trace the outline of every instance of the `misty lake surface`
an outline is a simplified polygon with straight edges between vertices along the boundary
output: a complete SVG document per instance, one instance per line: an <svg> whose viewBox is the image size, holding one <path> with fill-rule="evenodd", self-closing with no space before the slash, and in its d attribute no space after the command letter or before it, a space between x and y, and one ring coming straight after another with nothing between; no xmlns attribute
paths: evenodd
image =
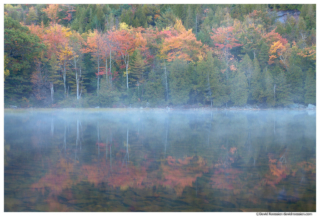
<svg viewBox="0 0 320 216"><path fill-rule="evenodd" d="M99 109L93 111L69 110L18 111L5 111L4 116L4 211L11 211L215 211L230 212L253 211L297 211L301 212L316 211L316 112L303 110L233 111L177 111L155 110L107 110Z"/></svg>

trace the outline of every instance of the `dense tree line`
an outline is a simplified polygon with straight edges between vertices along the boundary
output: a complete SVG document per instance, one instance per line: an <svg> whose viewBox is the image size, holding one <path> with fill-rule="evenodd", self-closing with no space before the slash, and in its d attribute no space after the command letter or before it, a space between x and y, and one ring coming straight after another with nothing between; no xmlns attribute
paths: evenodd
<svg viewBox="0 0 320 216"><path fill-rule="evenodd" d="M243 106L247 104L254 104L269 107L286 106L293 103L316 104L316 5L246 5L241 5L5 5L4 32L5 47L4 52L4 74L5 106L15 105L23 107L78 107L161 106L204 105L217 107L226 106ZM297 13L292 16L288 15L283 23L277 19L277 10L293 10Z"/></svg>

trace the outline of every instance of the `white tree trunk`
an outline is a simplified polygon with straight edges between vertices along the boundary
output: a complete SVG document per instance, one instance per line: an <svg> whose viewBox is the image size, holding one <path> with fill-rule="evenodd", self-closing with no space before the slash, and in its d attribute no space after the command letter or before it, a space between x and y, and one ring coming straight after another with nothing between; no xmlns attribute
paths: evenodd
<svg viewBox="0 0 320 216"><path fill-rule="evenodd" d="M129 89L128 82L128 72L129 60L129 56L128 54L128 58L126 62L126 79L127 89Z"/></svg>
<svg viewBox="0 0 320 216"><path fill-rule="evenodd" d="M80 71L79 84L80 85L81 75L81 65L80 67ZM82 88L81 86L81 89L81 90L79 94L79 100L81 98ZM80 86L79 86L79 87L80 87Z"/></svg>
<svg viewBox="0 0 320 216"><path fill-rule="evenodd" d="M54 94L54 88L53 83L50 83L51 99L51 100L53 104Z"/></svg>
<svg viewBox="0 0 320 216"><path fill-rule="evenodd" d="M77 88L76 92L77 100L79 100L79 84L78 75L76 71L76 82Z"/></svg>
<svg viewBox="0 0 320 216"><path fill-rule="evenodd" d="M109 64L110 68L110 73L111 79L110 77L111 87L112 85L112 75L111 68L112 70L111 66L112 68L111 63L111 47L110 49L110 60Z"/></svg>
<svg viewBox="0 0 320 216"><path fill-rule="evenodd" d="M274 84L274 103L275 101L275 96L276 88L276 84Z"/></svg>
<svg viewBox="0 0 320 216"><path fill-rule="evenodd" d="M107 65L108 60L106 56L106 83L108 80L108 63Z"/></svg>
<svg viewBox="0 0 320 216"><path fill-rule="evenodd" d="M99 62L100 64L99 58L98 56L98 69L97 82L97 96L99 96L99 73L100 66Z"/></svg>
<svg viewBox="0 0 320 216"><path fill-rule="evenodd" d="M65 96L67 92L66 91L66 60L64 60L64 64L63 75L64 86L64 90Z"/></svg>

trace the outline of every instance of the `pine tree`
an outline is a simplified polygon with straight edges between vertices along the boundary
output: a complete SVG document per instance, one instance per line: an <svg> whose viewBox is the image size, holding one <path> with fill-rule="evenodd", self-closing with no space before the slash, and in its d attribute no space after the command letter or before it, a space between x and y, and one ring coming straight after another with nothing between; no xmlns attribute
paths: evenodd
<svg viewBox="0 0 320 216"><path fill-rule="evenodd" d="M120 94L113 86L112 88L110 84L107 80L103 79L101 81L100 88L99 99L100 103L99 106L106 107L110 107L115 103L120 100L119 98Z"/></svg>
<svg viewBox="0 0 320 216"><path fill-rule="evenodd" d="M262 102L263 92L261 76L261 71L259 63L257 58L256 57L253 61L253 71L251 85L251 95L253 100L260 103Z"/></svg>
<svg viewBox="0 0 320 216"><path fill-rule="evenodd" d="M293 102L298 103L303 103L304 95L304 88L303 74L301 68L295 65L292 65L289 69L287 73L287 76L288 84L290 84L290 90L292 97Z"/></svg>
<svg viewBox="0 0 320 216"><path fill-rule="evenodd" d="M151 106L159 105L164 103L165 101L165 95L164 86L162 85L160 76L156 74L154 70L153 70L149 73L148 78L148 82L146 82L146 85L144 95L144 99L148 102L149 102Z"/></svg>
<svg viewBox="0 0 320 216"><path fill-rule="evenodd" d="M271 107L275 106L274 88L274 84L272 76L269 70L267 69L265 69L263 73L264 83L264 89L263 96L265 101L267 105L267 106Z"/></svg>
<svg viewBox="0 0 320 216"><path fill-rule="evenodd" d="M269 55L269 49L268 45L264 42L262 42L260 48L260 52L258 56L259 63L262 69L263 69L268 65Z"/></svg>
<svg viewBox="0 0 320 216"><path fill-rule="evenodd" d="M197 66L197 84L196 88L198 92L199 90L200 101L202 101L205 103L209 101L210 101L211 104L212 98L212 85L214 81L212 80L213 76L213 62L212 53L209 52L207 55L207 59L204 61L199 62Z"/></svg>
<svg viewBox="0 0 320 216"><path fill-rule="evenodd" d="M252 62L248 54L246 54L242 60L242 63L241 61L239 69L244 72L245 75L247 80L248 86L248 100L252 100L251 91L251 82L254 69L253 66Z"/></svg>
<svg viewBox="0 0 320 216"><path fill-rule="evenodd" d="M188 30L194 27L193 13L192 12L191 5L188 5L187 15L185 25L186 29Z"/></svg>
<svg viewBox="0 0 320 216"><path fill-rule="evenodd" d="M143 59L139 50L136 50L132 58L131 64L130 66L131 70L130 77L130 81L133 86L137 86L141 85L144 81L143 75L145 70L145 63Z"/></svg>
<svg viewBox="0 0 320 216"><path fill-rule="evenodd" d="M190 85L189 78L188 80L187 73L187 62L182 60L177 59L172 62L170 69L170 80L169 85L170 89L171 103L174 105L179 105L186 104L189 99Z"/></svg>
<svg viewBox="0 0 320 216"><path fill-rule="evenodd" d="M212 91L213 105L216 106L222 106L226 104L230 99L230 97L228 93L229 91L226 81L226 77L225 74L221 73L221 63L216 56L213 61L214 66L212 69L212 81L211 85ZM225 66L222 67L225 68Z"/></svg>
<svg viewBox="0 0 320 216"><path fill-rule="evenodd" d="M232 80L231 93L230 97L235 106L243 106L247 103L248 95L248 85L246 76L244 70L240 69L239 69L236 74L234 78Z"/></svg>
<svg viewBox="0 0 320 216"><path fill-rule="evenodd" d="M305 82L305 95L304 100L305 104L316 104L316 77L315 71L311 68L308 69L307 74Z"/></svg>
<svg viewBox="0 0 320 216"><path fill-rule="evenodd" d="M288 84L287 84L284 72L282 71L276 76L275 81L275 86L276 104L278 106L285 106L291 103L290 85Z"/></svg>

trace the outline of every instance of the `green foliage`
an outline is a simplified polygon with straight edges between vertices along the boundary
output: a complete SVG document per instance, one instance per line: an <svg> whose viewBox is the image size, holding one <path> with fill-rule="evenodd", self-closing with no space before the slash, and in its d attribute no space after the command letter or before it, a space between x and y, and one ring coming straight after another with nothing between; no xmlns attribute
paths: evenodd
<svg viewBox="0 0 320 216"><path fill-rule="evenodd" d="M263 93L262 80L262 76L260 66L257 58L256 57L253 61L253 72L252 76L251 87L250 92L253 100L259 103L261 103L263 102L262 97L263 99Z"/></svg>
<svg viewBox="0 0 320 216"><path fill-rule="evenodd" d="M248 85L246 76L244 70L240 69L241 70L238 70L235 76L232 80L231 83L232 85L231 89L231 93L230 97L235 106L243 106L247 103L248 97Z"/></svg>
<svg viewBox="0 0 320 216"><path fill-rule="evenodd" d="M285 106L291 103L292 102L291 100L290 85L288 84L287 83L284 71L281 71L275 79L275 85L276 105L279 106Z"/></svg>
<svg viewBox="0 0 320 216"><path fill-rule="evenodd" d="M315 71L310 68L307 72L307 74L305 82L305 104L316 104L316 75Z"/></svg>
<svg viewBox="0 0 320 216"><path fill-rule="evenodd" d="M10 105L33 106L51 106L50 85L54 85L54 106L67 107L96 106L107 107L128 105L137 106L144 106L148 104L152 106L199 104L218 107L228 105L229 101L236 106L242 106L248 104L264 104L270 107L285 106L290 103L315 103L315 69L316 64L314 52L316 45L316 4L294 5L253 5L248 4L236 5L157 5L153 4L127 5L96 5L92 4L60 5L57 14L57 24L71 29L72 33L64 38L50 38L50 41L65 40L62 47L55 47L60 50L69 49L72 54L66 59L59 53L47 55L45 43L47 36L45 32L52 22L45 10L49 5L14 5L6 4L4 8L4 77L5 103ZM181 19L184 28L191 29L198 41L202 42L201 56L192 62L177 60L167 63L167 80L164 75L163 59L159 58L163 43L180 34L173 29L177 19ZM104 36L105 45L108 50L108 44L112 44L111 62L113 80L101 75L100 84L100 95L96 97L97 81L97 61L92 61L94 53L82 53L86 48L85 43L79 43L82 39L86 42L89 32L95 30ZM141 27L146 29L141 31L142 39L139 43L146 44L147 49L130 53L129 78L129 91L125 88L126 77L122 76L123 66L115 39L118 35L113 35L112 41L109 36L117 30L122 21L131 27L130 32L135 38L140 36L132 32ZM214 28L233 26L233 31L241 46L228 49L228 55L225 55L225 47L218 47L211 38ZM283 38L289 41L284 54L279 50L275 51L276 59L275 63L269 62L270 46ZM285 23L275 22L277 17L276 10L297 10L301 12L299 19L289 15ZM76 70L81 91L81 99L75 99L77 89ZM105 53L100 64L101 70L105 72L105 59L109 59L109 53ZM179 52L182 60L189 47L182 50L171 49L173 56L175 51ZM64 94L64 82L62 76L66 63L66 94ZM169 98L166 102L166 83L168 83ZM281 58L285 58L286 65L281 64ZM225 34L226 41L233 40ZM277 34L268 34L275 29ZM37 35L33 35L28 27ZM76 69L74 59L77 59ZM223 46L231 45L227 43Z"/></svg>
<svg viewBox="0 0 320 216"><path fill-rule="evenodd" d="M154 106L164 104L165 100L164 96L165 94L165 90L163 85L162 85L160 76L156 74L154 70L153 70L149 73L148 80L145 85L145 91L143 96L145 101L147 101L152 106Z"/></svg>
<svg viewBox="0 0 320 216"><path fill-rule="evenodd" d="M40 56L41 51L45 50L45 46L41 44L39 38L35 35L31 34L27 27L24 27L19 23L10 17L6 16L4 18L4 24L5 28L4 35L4 40L5 68L5 100L8 101L9 100L15 103L23 102L23 98L27 98L30 96L32 89L31 79L32 67L34 67L34 59Z"/></svg>
<svg viewBox="0 0 320 216"><path fill-rule="evenodd" d="M304 94L304 90L303 73L300 67L296 66L297 65L292 65L287 72L287 80L289 85L290 83L290 92L292 92L292 98L293 102L298 103L303 103Z"/></svg>
<svg viewBox="0 0 320 216"><path fill-rule="evenodd" d="M275 96L274 91L275 87L273 79L271 74L269 70L267 69L265 69L263 73L264 83L264 89L263 96L265 103L266 101L267 106L271 107L275 106Z"/></svg>
<svg viewBox="0 0 320 216"><path fill-rule="evenodd" d="M111 106L120 100L119 97L120 95L118 91L113 87L112 88L109 82L108 82L104 79L102 79L100 86L99 99L100 101L99 106L104 107L113 107Z"/></svg>
<svg viewBox="0 0 320 216"><path fill-rule="evenodd" d="M241 70L245 74L248 85L249 94L251 91L251 84L252 76L254 69L253 64L248 54L246 54L242 60L242 61L239 66L239 70Z"/></svg>
<svg viewBox="0 0 320 216"><path fill-rule="evenodd" d="M144 76L143 78L145 68L145 64L146 65L139 50L136 50L132 57L132 61L130 63L130 67L131 69L129 79L130 79L130 83L132 86L136 86L141 85L144 81Z"/></svg>
<svg viewBox="0 0 320 216"><path fill-rule="evenodd" d="M262 69L263 69L267 66L269 58L269 53L268 55L269 49L268 45L264 42L262 42L260 46L260 51L258 57L259 63Z"/></svg>
<svg viewBox="0 0 320 216"><path fill-rule="evenodd" d="M28 28L23 26L18 22L12 19L11 17L5 16L4 19L4 29L5 27L4 36L4 52L6 53L7 57L8 64L7 65L9 70L13 72L20 71L20 70L29 69L32 65L33 61L35 57L39 57L41 51L45 49L44 45L40 43L40 39L35 35L31 34Z"/></svg>
<svg viewBox="0 0 320 216"><path fill-rule="evenodd" d="M157 28L160 30L162 30L168 27L173 26L174 26L175 22L177 18L174 14L170 7L156 20L156 22L155 23Z"/></svg>
<svg viewBox="0 0 320 216"><path fill-rule="evenodd" d="M170 91L170 102L174 105L179 105L186 104L189 98L190 86L190 82L187 75L187 69L188 67L187 62L182 60L177 59L172 62L172 63L169 70L170 72L170 81L169 85Z"/></svg>

